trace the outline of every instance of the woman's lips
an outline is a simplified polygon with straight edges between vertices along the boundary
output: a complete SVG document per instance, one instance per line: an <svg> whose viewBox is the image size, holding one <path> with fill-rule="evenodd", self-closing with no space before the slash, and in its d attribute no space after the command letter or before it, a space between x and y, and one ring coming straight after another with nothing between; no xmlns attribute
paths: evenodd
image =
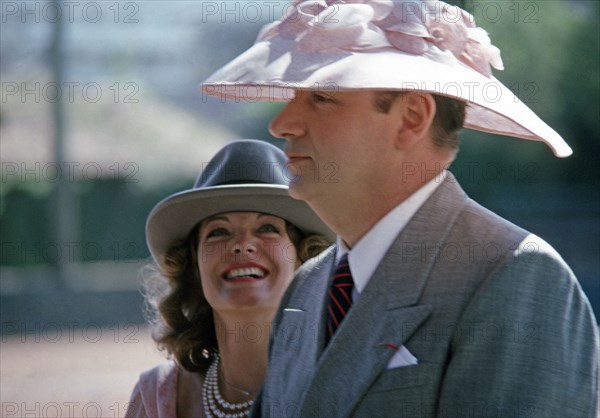
<svg viewBox="0 0 600 418"><path fill-rule="evenodd" d="M268 271L264 267L254 264L250 265L231 266L224 272L222 276L225 280L229 281L248 280L259 280L263 279L268 275Z"/></svg>

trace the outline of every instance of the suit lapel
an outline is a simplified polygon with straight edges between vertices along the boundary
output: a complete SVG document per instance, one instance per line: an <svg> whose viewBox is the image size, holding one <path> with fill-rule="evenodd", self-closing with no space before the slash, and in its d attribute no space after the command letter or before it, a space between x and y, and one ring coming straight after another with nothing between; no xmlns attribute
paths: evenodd
<svg viewBox="0 0 600 418"><path fill-rule="evenodd" d="M348 416L372 383L385 369L390 359L396 352L394 348L402 346L427 318L432 310L432 306L418 304L438 255L436 248L422 248L423 243L442 243L467 199L450 172L447 178L413 217L391 246L360 296L344 320L320 358L311 384L302 403L301 416L317 416L325 414L332 416ZM325 314L321 308L321 324ZM322 348L322 334L318 340Z"/></svg>
<svg viewBox="0 0 600 418"><path fill-rule="evenodd" d="M270 378L266 379L266 384L270 386L262 393L266 396L263 401L275 405L283 405L282 408L291 408L287 413L297 408L302 397L305 389L309 385L323 347L323 336L321 330L321 323L323 304L316 302L322 300L327 290L328 281L335 258L335 252L333 246L319 256L319 261L303 267L298 273L288 292L292 297L282 301L279 325L274 336L275 344L272 345L270 354L271 364L268 370ZM268 399L268 394L275 394L273 399ZM280 362L274 359L281 358L287 360Z"/></svg>

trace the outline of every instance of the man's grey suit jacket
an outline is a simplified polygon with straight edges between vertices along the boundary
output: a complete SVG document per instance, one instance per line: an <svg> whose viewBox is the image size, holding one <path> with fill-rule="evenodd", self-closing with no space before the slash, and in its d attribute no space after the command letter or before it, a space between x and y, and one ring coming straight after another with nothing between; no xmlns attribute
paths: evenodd
<svg viewBox="0 0 600 418"><path fill-rule="evenodd" d="M593 417L597 414L598 392L598 331L589 303L570 269L556 252L544 241L483 208L467 197L450 173L398 236L328 345L324 348L325 298L335 256L333 247L303 266L285 295L274 322L267 376L253 415L280 417L544 417ZM418 364L387 370L387 363L403 344L418 360Z"/></svg>

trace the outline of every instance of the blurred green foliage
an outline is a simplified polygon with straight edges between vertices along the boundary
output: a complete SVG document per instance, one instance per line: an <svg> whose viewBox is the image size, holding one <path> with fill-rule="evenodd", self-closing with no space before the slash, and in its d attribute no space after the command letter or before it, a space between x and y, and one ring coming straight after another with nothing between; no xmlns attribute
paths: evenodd
<svg viewBox="0 0 600 418"><path fill-rule="evenodd" d="M534 180L538 182L585 183L596 183L600 178L600 166L596 162L600 149L599 133L600 129L600 38L599 34L600 2L592 1L577 2L573 1L503 2L479 1L465 1L465 7L473 13L476 22L488 31L493 43L501 48L505 71L495 71L495 76L506 85L544 120L565 138L574 151L573 155L565 159L556 159L547 147L540 143L509 138L503 138L472 131L465 131L461 150L454 167L475 162L504 164L506 173L528 165L537 167ZM485 184L472 184L475 193L484 192Z"/></svg>
<svg viewBox="0 0 600 418"><path fill-rule="evenodd" d="M163 188L149 191L134 187L123 179L105 179L92 182L75 182L68 184L74 197L77 212L75 222L78 233L71 242L61 242L54 237L53 223L56 219L51 193L34 193L29 189L14 187L3 198L3 207L0 213L0 229L2 233L0 240L0 265L13 265L20 266L42 264L56 264L59 260L68 263L129 260L145 258L149 256L145 241L145 228L146 216L155 204L171 193L188 188L193 183L193 179L187 179Z"/></svg>

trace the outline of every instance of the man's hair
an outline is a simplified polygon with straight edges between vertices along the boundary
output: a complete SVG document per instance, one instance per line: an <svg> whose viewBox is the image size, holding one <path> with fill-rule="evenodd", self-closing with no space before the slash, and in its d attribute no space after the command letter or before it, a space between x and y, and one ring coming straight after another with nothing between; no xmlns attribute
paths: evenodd
<svg viewBox="0 0 600 418"><path fill-rule="evenodd" d="M432 127L432 140L437 147L454 151L458 150L460 142L459 137L460 132L463 127L466 113L466 102L440 95L432 94L436 105L436 113L433 120ZM405 92L400 91L382 91L375 94L375 106L377 111L381 113L388 113L393 103L397 98L402 96Z"/></svg>

